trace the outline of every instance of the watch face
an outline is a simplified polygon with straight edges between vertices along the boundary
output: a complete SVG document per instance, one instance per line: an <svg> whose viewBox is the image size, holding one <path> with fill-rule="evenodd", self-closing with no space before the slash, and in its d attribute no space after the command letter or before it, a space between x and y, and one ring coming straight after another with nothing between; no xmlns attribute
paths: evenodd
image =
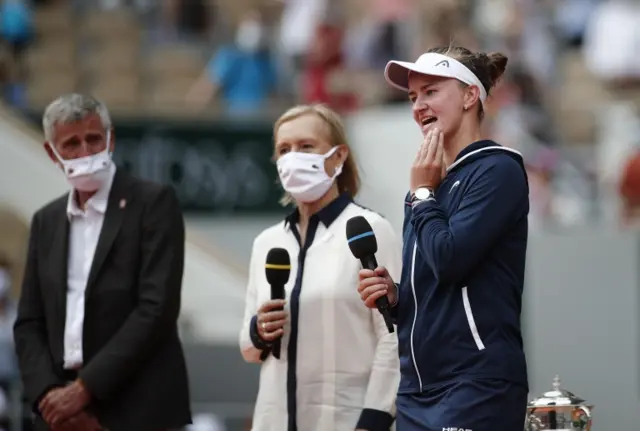
<svg viewBox="0 0 640 431"><path fill-rule="evenodd" d="M422 200L428 199L432 194L432 193L429 189L425 188L417 188L414 194L417 199Z"/></svg>

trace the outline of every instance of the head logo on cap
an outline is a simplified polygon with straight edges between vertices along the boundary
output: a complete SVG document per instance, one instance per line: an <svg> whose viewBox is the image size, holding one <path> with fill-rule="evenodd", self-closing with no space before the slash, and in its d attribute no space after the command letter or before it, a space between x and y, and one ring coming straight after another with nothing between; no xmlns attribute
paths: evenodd
<svg viewBox="0 0 640 431"><path fill-rule="evenodd" d="M409 91L409 72L413 72L424 75L429 75L446 78L456 79L468 85L477 87L480 91L480 99L483 104L487 97L487 92L483 85L476 75L466 66L454 58L438 53L428 52L421 55L415 63L398 61L393 60L388 62L385 68L385 78L391 85L404 91Z"/></svg>

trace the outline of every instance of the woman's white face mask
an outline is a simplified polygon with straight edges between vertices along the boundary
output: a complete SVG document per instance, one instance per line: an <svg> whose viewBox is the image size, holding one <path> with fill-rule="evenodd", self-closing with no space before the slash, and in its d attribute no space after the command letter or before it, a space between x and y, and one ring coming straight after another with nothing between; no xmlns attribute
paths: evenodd
<svg viewBox="0 0 640 431"><path fill-rule="evenodd" d="M335 171L332 177L327 174L325 168L325 161L335 153L338 147L335 147L325 154L306 153L298 152L290 152L280 157L277 162L277 167L281 183L284 189L298 202L308 203L316 201L322 197L329 191L335 180L342 172L342 165L336 167Z"/></svg>
<svg viewBox="0 0 640 431"><path fill-rule="evenodd" d="M84 157L67 160L63 159L51 143L49 145L53 153L56 157L69 183L75 190L82 191L97 191L109 178L109 171L112 161L110 149L110 132L108 131L106 135L106 145L104 150L99 153Z"/></svg>

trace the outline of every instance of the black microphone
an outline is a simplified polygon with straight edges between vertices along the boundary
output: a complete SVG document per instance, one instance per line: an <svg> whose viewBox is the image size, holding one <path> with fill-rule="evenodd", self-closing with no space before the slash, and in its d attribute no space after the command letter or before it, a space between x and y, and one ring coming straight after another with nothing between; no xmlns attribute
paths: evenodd
<svg viewBox="0 0 640 431"><path fill-rule="evenodd" d="M285 299L285 285L289 279L291 266L288 252L282 248L272 248L268 253L266 258L265 269L266 278L271 287L271 299ZM273 342L271 350L276 359L280 359L281 344L281 340L278 339ZM266 355L269 355L267 350Z"/></svg>
<svg viewBox="0 0 640 431"><path fill-rule="evenodd" d="M375 235L371 226L363 216L357 216L348 220L346 226L346 234L349 247L353 255L360 260L363 268L374 270L378 267L377 261L375 257L378 247ZM393 333L394 329L389 309L390 305L386 295L376 300L376 306L383 317L387 326L389 333Z"/></svg>

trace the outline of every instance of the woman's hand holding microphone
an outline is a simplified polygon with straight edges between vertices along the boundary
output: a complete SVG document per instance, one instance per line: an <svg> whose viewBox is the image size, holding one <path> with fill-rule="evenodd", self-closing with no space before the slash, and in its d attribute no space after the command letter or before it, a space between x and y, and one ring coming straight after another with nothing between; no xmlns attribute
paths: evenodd
<svg viewBox="0 0 640 431"><path fill-rule="evenodd" d="M288 318L288 313L284 310L285 300L268 300L259 309L257 313L257 327L260 338L266 342L271 342L282 336L284 332L283 328Z"/></svg>
<svg viewBox="0 0 640 431"><path fill-rule="evenodd" d="M438 129L428 131L412 165L410 180L410 189L412 193L418 188L425 187L436 190L446 173L444 161L444 133ZM364 269L360 270L358 291L363 301L368 308L377 308L375 301L386 295L391 306L397 305L398 295L397 288L385 267L379 267L374 270Z"/></svg>
<svg viewBox="0 0 640 431"><path fill-rule="evenodd" d="M358 291L367 308L376 309L376 300L386 295L390 305L394 306L397 302L397 291L394 283L386 268L379 267L374 270L365 269L359 270L359 282Z"/></svg>

